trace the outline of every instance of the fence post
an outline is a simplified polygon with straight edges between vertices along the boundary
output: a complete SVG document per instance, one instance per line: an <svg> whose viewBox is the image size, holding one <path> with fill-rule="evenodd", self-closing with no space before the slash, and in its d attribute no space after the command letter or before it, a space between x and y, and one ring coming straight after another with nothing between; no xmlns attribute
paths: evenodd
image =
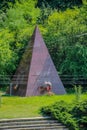
<svg viewBox="0 0 87 130"><path fill-rule="evenodd" d="M10 97L12 94L12 83L10 83Z"/></svg>
<svg viewBox="0 0 87 130"><path fill-rule="evenodd" d="M1 106L2 100L2 96L0 91L0 108Z"/></svg>

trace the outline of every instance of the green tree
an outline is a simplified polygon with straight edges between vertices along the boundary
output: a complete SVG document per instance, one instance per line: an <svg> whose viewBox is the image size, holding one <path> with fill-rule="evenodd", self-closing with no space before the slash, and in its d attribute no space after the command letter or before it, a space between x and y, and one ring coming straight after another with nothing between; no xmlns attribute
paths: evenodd
<svg viewBox="0 0 87 130"><path fill-rule="evenodd" d="M81 77L86 78L87 76L87 64L86 66L87 60L87 41L86 43L87 35L87 30L86 17L83 17L86 16L85 10L86 12L86 9L83 5L83 7L79 9L78 8L72 9L74 10L68 9L64 12L59 12L55 11L52 15L50 15L48 19L48 23L47 32L44 37L50 52L52 56L54 62L58 71L63 75L70 75L72 78L72 83L75 83L80 80L80 76L83 76ZM84 13L84 14L81 13L85 12ZM85 6L87 7L86 4ZM82 17L83 14L84 16Z"/></svg>
<svg viewBox="0 0 87 130"><path fill-rule="evenodd" d="M36 24L38 17L40 13L40 11L39 9L35 7L37 2L36 0L22 0L18 2L17 0L16 0L14 5L9 4L9 8L6 9L6 13L2 11L1 10L0 19L0 30L1 28L0 35L0 54L1 52L0 59L0 74L3 75L4 75L3 77L5 78L5 75L12 75L12 74L15 70L24 51L26 46L27 46L28 42L29 39L32 33L33 29Z"/></svg>
<svg viewBox="0 0 87 130"><path fill-rule="evenodd" d="M54 10L55 8L59 10L64 10L68 8L74 8L72 7L82 5L82 0L69 0L71 1L67 0L38 0L38 6L40 7L44 4L42 3L47 4L48 3Z"/></svg>
<svg viewBox="0 0 87 130"><path fill-rule="evenodd" d="M7 78L9 79L12 74L12 73L15 69L16 65L15 64L16 59L17 61L17 56L15 56L16 54L11 50L10 45L11 44L8 44L14 40L13 34L11 34L10 35L9 30L2 30L2 32L0 32L0 84L2 84L4 80L5 83L5 78L9 77ZM10 76L5 76L8 75Z"/></svg>

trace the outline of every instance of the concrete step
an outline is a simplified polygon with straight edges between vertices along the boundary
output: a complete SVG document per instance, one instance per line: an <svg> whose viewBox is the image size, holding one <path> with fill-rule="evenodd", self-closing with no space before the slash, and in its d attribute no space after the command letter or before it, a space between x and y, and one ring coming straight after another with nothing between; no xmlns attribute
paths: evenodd
<svg viewBox="0 0 87 130"><path fill-rule="evenodd" d="M0 123L3 122L15 122L28 121L39 121L43 120L41 121L46 120L53 120L49 117L37 117L33 118L19 118L15 119L17 118L13 119L0 119Z"/></svg>
<svg viewBox="0 0 87 130"><path fill-rule="evenodd" d="M30 121L24 122L25 121L21 122L12 122L8 123L10 122L0 123L0 126L5 126L16 125L20 125L24 124L25 125L38 124L56 124L57 123L57 125L62 125L62 124L57 122L58 121L54 122L56 121L37 121L31 122L33 121L28 122Z"/></svg>
<svg viewBox="0 0 87 130"><path fill-rule="evenodd" d="M65 127L59 127L55 126L49 127L51 126L47 127L49 126L45 126L43 127L34 127L30 128L32 127L25 128L27 127L21 128L1 128L0 130L69 130Z"/></svg>
<svg viewBox="0 0 87 130"><path fill-rule="evenodd" d="M32 122L37 123L41 122L42 123L58 123L58 121L56 120L49 119L51 120L47 119L49 120L45 119L41 120L43 119L40 120L36 119L35 121L35 119L33 120L28 119L26 120L18 119L20 120L0 120L0 124L4 124L2 123L6 124L9 123L7 124L11 123L9 124L14 123L26 123L24 122L29 123L31 124Z"/></svg>
<svg viewBox="0 0 87 130"><path fill-rule="evenodd" d="M50 129L59 130L68 130L68 129L56 120L53 120L49 117L40 117L36 118L29 118L15 119L8 119L0 120L0 130L52 130Z"/></svg>
<svg viewBox="0 0 87 130"><path fill-rule="evenodd" d="M14 129L17 130L70 130L66 128L62 128L50 127L45 127L43 128L38 128L40 129L36 128L33 129L29 128L31 129L27 128L23 129L22 128ZM12 129L7 129L10 130Z"/></svg>
<svg viewBox="0 0 87 130"><path fill-rule="evenodd" d="M5 129L8 130L69 130L69 129L65 127L66 128L60 128L53 126L55 127L45 127L41 128L43 127L39 128L41 127L37 128L39 127L29 128L22 128L10 129Z"/></svg>
<svg viewBox="0 0 87 130"><path fill-rule="evenodd" d="M22 127L20 128L31 127L37 127L41 126L39 127L48 126L52 126L63 127L63 126L56 124L58 123L48 124L35 124L31 123L33 124L20 124L14 125L16 124L11 125L7 126L9 125L4 126L6 125L0 127L1 128L17 128Z"/></svg>

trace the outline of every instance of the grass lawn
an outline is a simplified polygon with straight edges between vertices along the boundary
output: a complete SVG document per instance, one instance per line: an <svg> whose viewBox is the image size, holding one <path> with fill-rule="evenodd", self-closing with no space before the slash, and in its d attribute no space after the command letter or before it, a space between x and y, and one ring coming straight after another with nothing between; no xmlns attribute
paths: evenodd
<svg viewBox="0 0 87 130"><path fill-rule="evenodd" d="M70 103L71 102L75 100L75 96L74 94L72 95L61 95L55 96L57 95L51 96L44 96L28 97L2 97L1 100L2 103L0 109L0 119L5 118L5 119L8 118L21 118L32 117L41 116L40 109L43 106L45 106L53 104L53 103L58 101L63 100ZM82 95L81 99L85 99L87 98L87 94L83 94L85 95Z"/></svg>

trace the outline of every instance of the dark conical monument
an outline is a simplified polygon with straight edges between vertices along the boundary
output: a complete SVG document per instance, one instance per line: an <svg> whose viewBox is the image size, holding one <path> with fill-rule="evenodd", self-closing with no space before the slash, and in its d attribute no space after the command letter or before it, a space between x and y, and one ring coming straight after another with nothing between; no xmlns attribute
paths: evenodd
<svg viewBox="0 0 87 130"><path fill-rule="evenodd" d="M40 93L38 87L39 87L46 81L51 82L52 84L52 92L56 94L64 94L66 93L63 85L58 75L57 71L49 54L48 50L40 33L38 27L36 27L30 42L29 43L24 53L18 68L14 76L13 75L12 83L12 87L11 92L13 95L26 96L31 96L40 95Z"/></svg>

